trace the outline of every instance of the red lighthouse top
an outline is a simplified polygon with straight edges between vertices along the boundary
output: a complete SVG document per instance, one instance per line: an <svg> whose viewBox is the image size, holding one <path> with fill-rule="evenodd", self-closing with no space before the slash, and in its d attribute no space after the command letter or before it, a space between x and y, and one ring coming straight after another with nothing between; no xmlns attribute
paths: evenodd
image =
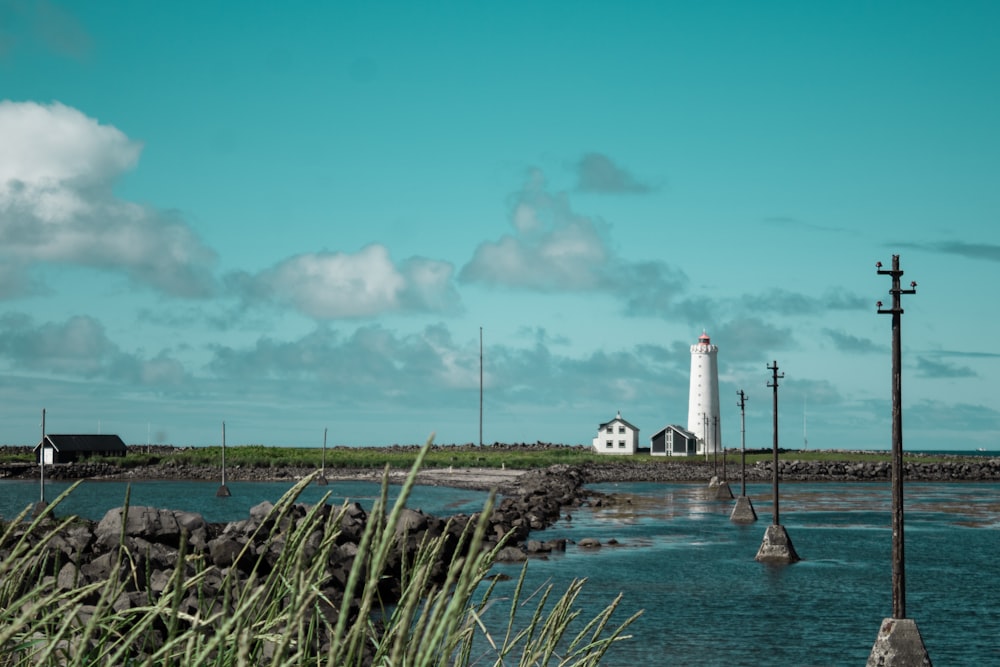
<svg viewBox="0 0 1000 667"><path fill-rule="evenodd" d="M706 345L710 344L710 338L707 334L707 333L703 331L702 335L698 338L699 344L703 344Z"/></svg>

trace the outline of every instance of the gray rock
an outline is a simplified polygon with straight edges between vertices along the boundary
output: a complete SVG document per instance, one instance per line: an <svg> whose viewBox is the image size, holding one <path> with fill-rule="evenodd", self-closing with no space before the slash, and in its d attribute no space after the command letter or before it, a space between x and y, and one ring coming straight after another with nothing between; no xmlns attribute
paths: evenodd
<svg viewBox="0 0 1000 667"><path fill-rule="evenodd" d="M501 549L497 554L496 558L497 562L504 562L511 563L522 562L526 560L527 556L524 551L516 547L508 546Z"/></svg>

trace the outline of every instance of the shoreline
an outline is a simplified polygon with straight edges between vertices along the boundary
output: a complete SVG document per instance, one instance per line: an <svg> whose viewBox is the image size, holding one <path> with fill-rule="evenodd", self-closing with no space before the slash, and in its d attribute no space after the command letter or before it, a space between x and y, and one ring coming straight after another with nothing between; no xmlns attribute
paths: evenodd
<svg viewBox="0 0 1000 667"><path fill-rule="evenodd" d="M733 483L741 482L740 466L720 466L709 462L641 460L555 464L546 467L526 468L451 466L428 466L416 472L416 484L482 490L497 490L503 493L515 492L525 477L539 474L577 477L584 483L629 482L707 482L714 477ZM172 480L222 482L221 470L214 466L159 464L122 468L111 462L82 462L45 466L45 478L52 481L67 481L81 479L131 481ZM329 481L360 481L380 483L385 475L391 484L402 484L410 473L410 468L359 468L329 467L321 471L317 468L300 466L234 466L226 470L226 482L297 481L320 472ZM778 478L786 482L882 482L891 479L891 465L887 462L781 460L778 469ZM932 463L910 462L903 465L904 479L911 481L974 482L1000 482L1000 458L988 457L979 460L961 459ZM38 480L40 471L38 464L0 464L0 479ZM747 482L766 482L772 480L771 461L746 466Z"/></svg>

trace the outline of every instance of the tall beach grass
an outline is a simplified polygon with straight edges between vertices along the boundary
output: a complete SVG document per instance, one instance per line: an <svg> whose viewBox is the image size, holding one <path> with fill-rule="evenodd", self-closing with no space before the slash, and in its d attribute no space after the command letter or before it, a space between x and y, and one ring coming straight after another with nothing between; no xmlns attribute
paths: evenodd
<svg viewBox="0 0 1000 667"><path fill-rule="evenodd" d="M110 571L123 573L106 581L67 587L56 579L61 551L51 547L74 524L75 518L55 519L60 503L73 486L33 519L28 510L1 528L0 547L7 556L0 564L0 667L37 665L292 666L413 665L596 665L620 640L639 613L620 619L619 597L591 618L584 618L576 602L585 581L575 580L564 590L525 591L525 564L512 596L502 600L490 575L502 542L491 546L483 539L494 502L492 495L477 518L460 531L460 548L447 545L445 537L425 538L399 568L398 597L385 599L385 581L394 549L406 535L400 524L405 505L430 446L429 441L417 454L394 505L388 503L388 476L384 475L381 494L369 515L339 601L326 594L345 510L321 511L329 496L295 521L289 520L298 496L313 478L303 479L285 494L258 529L261 541L277 540L277 526L284 527L276 565L264 568L262 555L240 554L257 560L247 575L234 567L220 570L182 540L174 567L161 593L140 585L148 579L141 557L126 546L124 523ZM495 604L510 607L500 628L484 622L484 611ZM139 606L121 605L122 598L138 590L148 591Z"/></svg>

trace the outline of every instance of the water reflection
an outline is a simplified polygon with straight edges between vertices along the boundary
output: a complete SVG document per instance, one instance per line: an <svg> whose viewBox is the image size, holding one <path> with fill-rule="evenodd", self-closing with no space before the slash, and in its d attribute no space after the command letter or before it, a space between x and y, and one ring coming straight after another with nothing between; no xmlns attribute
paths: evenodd
<svg viewBox="0 0 1000 667"><path fill-rule="evenodd" d="M713 493L702 483L678 484L643 483L592 484L593 490L611 495L593 510L594 521L610 520L625 523L634 523L644 518L670 519L731 512L735 499L716 500ZM781 486L782 523L800 523L821 514L891 513L891 489L888 483L804 483L786 482ZM1000 483L915 483L904 486L904 507L907 515L926 514L942 514L957 525L976 527L1000 527ZM771 513L772 493L770 484L747 484L747 494L762 519ZM795 521L795 513L802 515Z"/></svg>

